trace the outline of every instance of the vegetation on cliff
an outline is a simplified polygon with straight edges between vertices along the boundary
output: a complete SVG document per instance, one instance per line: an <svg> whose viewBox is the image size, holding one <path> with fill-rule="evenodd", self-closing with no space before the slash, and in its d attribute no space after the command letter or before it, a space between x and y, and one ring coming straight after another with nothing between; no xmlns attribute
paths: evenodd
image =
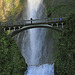
<svg viewBox="0 0 75 75"><path fill-rule="evenodd" d="M75 75L75 12L70 15L68 17L66 21L66 23L63 31L60 37L58 42L57 53L57 57L55 63L55 75Z"/></svg>
<svg viewBox="0 0 75 75"><path fill-rule="evenodd" d="M73 0L62 0L64 1L60 0L54 0L53 4L51 5L53 6L49 6L47 9L47 13L49 16L50 17L65 17L71 13L71 12L75 11L75 7L74 9L75 5L75 1ZM52 3L52 2L53 1L49 2Z"/></svg>
<svg viewBox="0 0 75 75"><path fill-rule="evenodd" d="M6 35L3 31L3 29L0 25L0 75L23 75L25 70L26 70L26 66L27 67L25 63L25 61L21 54L21 53L16 44L11 37Z"/></svg>
<svg viewBox="0 0 75 75"><path fill-rule="evenodd" d="M0 0L0 21L8 21L17 19L17 18L20 14L22 12L23 6L23 1L21 0Z"/></svg>

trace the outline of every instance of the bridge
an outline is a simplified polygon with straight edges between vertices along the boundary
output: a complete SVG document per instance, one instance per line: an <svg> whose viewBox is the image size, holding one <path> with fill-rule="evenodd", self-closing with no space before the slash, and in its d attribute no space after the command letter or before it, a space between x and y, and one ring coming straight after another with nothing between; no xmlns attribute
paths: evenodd
<svg viewBox="0 0 75 75"><path fill-rule="evenodd" d="M64 26L64 22L66 21L62 20L58 19L60 18L46 18L42 19L37 19L23 20L10 22L1 22L1 26L5 27L4 28L4 31L10 30L9 31L13 30L13 33L12 31L11 35L15 35L20 32L27 29L34 28L41 28L39 27L46 28L50 28L61 32L64 27L62 26Z"/></svg>

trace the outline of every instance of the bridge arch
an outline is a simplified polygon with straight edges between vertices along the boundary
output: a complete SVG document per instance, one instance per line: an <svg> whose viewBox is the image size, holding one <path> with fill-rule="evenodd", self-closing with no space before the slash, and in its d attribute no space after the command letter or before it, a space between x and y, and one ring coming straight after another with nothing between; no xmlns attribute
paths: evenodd
<svg viewBox="0 0 75 75"><path fill-rule="evenodd" d="M21 28L15 31L14 31L8 35L13 36L25 30L33 28L49 28L57 31L62 32L62 29L57 27L51 26L53 25L43 24L45 25L41 24L42 25L28 25Z"/></svg>
<svg viewBox="0 0 75 75"><path fill-rule="evenodd" d="M45 18L43 19L35 19L31 21L32 20L24 20L20 21L8 22L3 22L0 24L4 27L4 31L9 30L9 33L13 28L13 32L9 34L12 36L13 36L24 30L26 30L32 28L50 28L61 32L62 31L65 20L59 20L59 18Z"/></svg>

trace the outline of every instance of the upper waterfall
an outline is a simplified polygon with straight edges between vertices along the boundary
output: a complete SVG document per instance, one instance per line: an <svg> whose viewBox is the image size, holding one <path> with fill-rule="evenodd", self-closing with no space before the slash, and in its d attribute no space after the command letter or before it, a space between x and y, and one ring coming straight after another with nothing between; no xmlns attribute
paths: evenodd
<svg viewBox="0 0 75 75"><path fill-rule="evenodd" d="M50 61L53 60L52 58L53 46L54 42L51 36L49 35L49 38L48 38L48 36L46 36L47 29L43 28L34 28L32 29L31 29L24 31L23 36L21 47L21 51L24 58L25 58L26 62L28 65L28 69L27 74L25 71L25 75L42 75L40 74L45 75L50 75L51 72L51 75L54 75L54 65L55 64L51 65L52 64L48 65L49 63L50 62L50 63L54 61ZM25 14L27 15L27 18L23 16L24 19L28 19L33 18L31 19L36 19L40 18L39 19L43 17L46 17L44 13L45 13L45 8L43 2L43 0L27 0L27 4L26 13L25 12L22 14L26 15ZM51 54L48 53L52 52L51 53ZM47 39L49 39L50 38L50 40ZM49 68L50 66L50 70Z"/></svg>
<svg viewBox="0 0 75 75"><path fill-rule="evenodd" d="M42 60L42 49L44 45L45 41L46 29L41 28L43 29L35 28L33 29L29 29L28 32L28 36L29 40L27 39L28 43L29 42L28 46L25 46L27 42L26 43L26 38L24 37L23 36L22 49L22 53L28 65L39 65L43 63ZM27 0L27 10L26 8L27 12L27 19L31 19L29 18L35 19L39 18L39 20L42 14L42 11L46 10L44 9L43 0ZM39 13L39 15L36 14ZM39 8L41 7L42 9ZM46 50L45 48L44 50ZM39 11L40 10L40 13ZM25 20L25 17L24 18Z"/></svg>
<svg viewBox="0 0 75 75"><path fill-rule="evenodd" d="M38 13L40 12L38 11L39 7L42 5L43 2L43 0L27 0L27 5L29 6L27 7L27 17L29 20L30 18L36 19L37 18L37 11ZM40 14L41 14L41 13ZM41 15L40 15L41 16Z"/></svg>

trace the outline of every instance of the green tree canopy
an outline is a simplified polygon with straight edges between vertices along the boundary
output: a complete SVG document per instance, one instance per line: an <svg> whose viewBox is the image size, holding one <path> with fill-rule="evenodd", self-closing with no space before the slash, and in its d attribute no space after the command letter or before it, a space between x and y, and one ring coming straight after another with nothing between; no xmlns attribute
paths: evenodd
<svg viewBox="0 0 75 75"><path fill-rule="evenodd" d="M70 14L67 19L66 22L64 29L58 42L57 59L56 57L55 66L55 75L75 75L75 12L71 14Z"/></svg>
<svg viewBox="0 0 75 75"><path fill-rule="evenodd" d="M3 28L1 26L0 28L0 75L23 75L25 70L26 70L26 65L24 59L21 54L21 53L16 44L14 40L13 42L13 39L9 36L8 36L3 32Z"/></svg>

